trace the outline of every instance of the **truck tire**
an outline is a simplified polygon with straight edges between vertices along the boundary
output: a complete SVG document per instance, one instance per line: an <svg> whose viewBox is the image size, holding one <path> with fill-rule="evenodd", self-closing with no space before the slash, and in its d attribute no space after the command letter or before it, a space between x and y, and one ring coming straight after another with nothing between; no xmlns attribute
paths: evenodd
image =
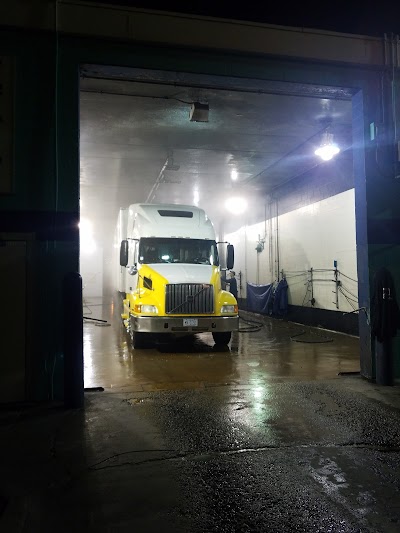
<svg viewBox="0 0 400 533"><path fill-rule="evenodd" d="M231 339L231 332L215 332L213 333L212 333L215 344L220 345L228 345Z"/></svg>

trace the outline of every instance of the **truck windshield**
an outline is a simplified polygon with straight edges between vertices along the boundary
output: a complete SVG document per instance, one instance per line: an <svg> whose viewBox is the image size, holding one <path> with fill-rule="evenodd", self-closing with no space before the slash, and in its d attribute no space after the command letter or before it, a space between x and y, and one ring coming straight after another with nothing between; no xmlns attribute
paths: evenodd
<svg viewBox="0 0 400 533"><path fill-rule="evenodd" d="M139 245L139 263L182 263L212 265L219 266L219 261L216 241L197 239L166 238L141 238Z"/></svg>

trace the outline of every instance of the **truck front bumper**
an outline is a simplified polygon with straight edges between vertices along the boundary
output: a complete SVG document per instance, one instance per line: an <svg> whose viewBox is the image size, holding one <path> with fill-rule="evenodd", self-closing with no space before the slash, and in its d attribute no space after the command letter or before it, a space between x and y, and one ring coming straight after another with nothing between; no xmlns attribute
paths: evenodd
<svg viewBox="0 0 400 533"><path fill-rule="evenodd" d="M187 316L183 317L141 317L130 315L130 326L134 332L155 333L178 333L185 332L189 333L212 332L227 332L238 331L239 325L239 316L219 317Z"/></svg>

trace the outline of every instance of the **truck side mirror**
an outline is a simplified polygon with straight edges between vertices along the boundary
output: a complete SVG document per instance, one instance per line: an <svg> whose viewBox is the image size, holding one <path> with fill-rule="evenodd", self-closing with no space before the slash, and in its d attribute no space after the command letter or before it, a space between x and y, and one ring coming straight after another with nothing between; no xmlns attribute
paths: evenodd
<svg viewBox="0 0 400 533"><path fill-rule="evenodd" d="M128 240L123 240L121 241L120 250L120 266L126 267L128 264Z"/></svg>
<svg viewBox="0 0 400 533"><path fill-rule="evenodd" d="M230 244L228 244L227 247L227 269L230 270L234 267L234 246Z"/></svg>

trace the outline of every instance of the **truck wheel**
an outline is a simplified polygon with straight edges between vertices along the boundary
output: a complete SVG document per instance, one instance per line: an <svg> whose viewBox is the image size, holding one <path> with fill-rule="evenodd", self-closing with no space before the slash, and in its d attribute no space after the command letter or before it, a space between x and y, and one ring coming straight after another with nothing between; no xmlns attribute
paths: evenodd
<svg viewBox="0 0 400 533"><path fill-rule="evenodd" d="M220 345L226 345L230 342L231 338L231 332L216 332L212 333L215 344Z"/></svg>

